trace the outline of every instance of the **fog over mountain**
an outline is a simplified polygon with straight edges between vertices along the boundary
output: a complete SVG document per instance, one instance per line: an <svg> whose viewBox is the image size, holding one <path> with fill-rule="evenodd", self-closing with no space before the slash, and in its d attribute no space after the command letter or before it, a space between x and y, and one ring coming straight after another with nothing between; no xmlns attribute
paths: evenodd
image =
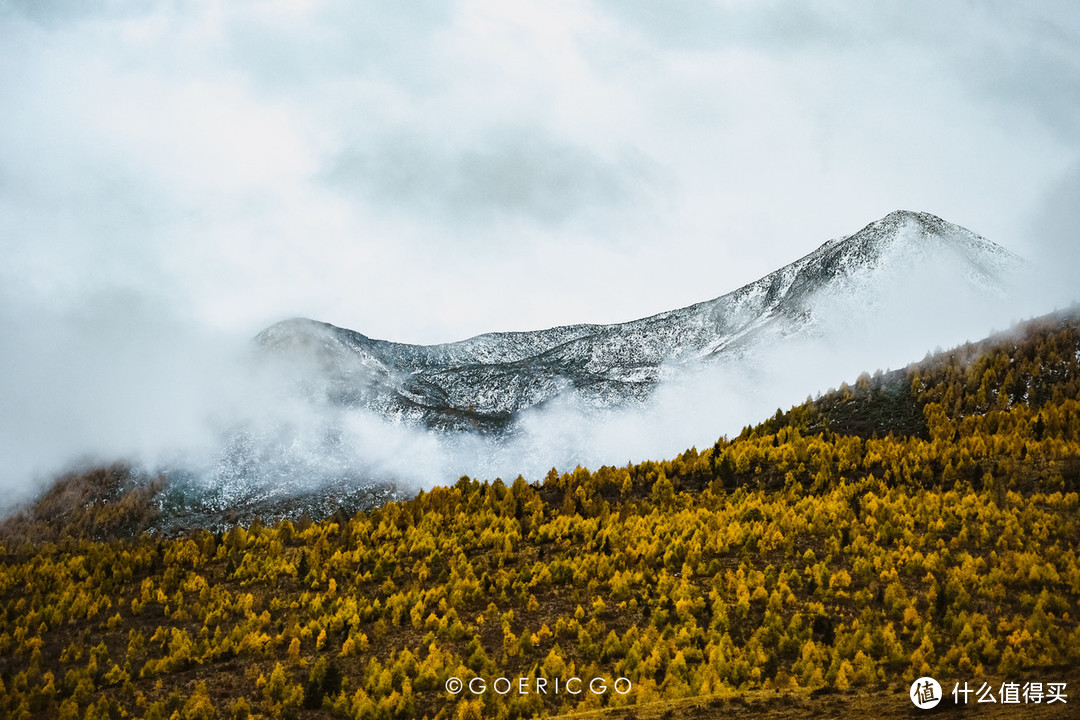
<svg viewBox="0 0 1080 720"><path fill-rule="evenodd" d="M1080 8L1062 1L1008 5L759 3L472 2L430 4L86 2L0 2L0 409L0 507L26 501L67 468L122 460L221 492L223 503L266 487L393 478L413 486L445 482L461 473L535 476L551 468L661 456L706 443L812 393L1074 301L1080 176ZM845 272L862 261L854 250L818 255L832 291L815 292L815 268L770 273L897 208L924 209L977 231L1040 267L1037 283L1003 301L957 253L892 254L882 243L880 269Z"/></svg>
<svg viewBox="0 0 1080 720"><path fill-rule="evenodd" d="M715 299L630 322L611 325L572 325L535 332L492 333L444 345L420 346L371 339L361 333L303 319L285 321L263 331L257 339L266 351L298 363L305 382L324 400L344 406L367 409L398 422L455 430L498 430L511 426L518 412L559 399L587 412L645 402L659 382L707 366L758 363L787 343L816 339L827 341L843 338L846 329L863 333L901 307L916 315L922 312L930 284L947 286L943 298L996 302L1024 269L1021 259L974 233L927 213L897 211L846 237L828 241L814 252L750 284Z"/></svg>
<svg viewBox="0 0 1080 720"><path fill-rule="evenodd" d="M305 509L322 516L339 505L356 507L454 480L460 475L540 478L552 467L599 466L673 455L691 445L703 447L811 394L854 380L863 371L903 366L934 348L978 338L1041 309L1030 290L1031 267L1016 255L968 230L925 212L896 211L751 283L710 300L626 323L569 325L540 331L491 333L448 344L423 346L369 338L359 332L305 319L286 320L265 329L240 349L165 332L151 343L118 335L101 338L108 349L87 358L93 377L105 377L113 358L125 358L115 372L127 374L92 390L73 382L73 408L87 412L71 424L93 427L95 416L108 418L113 392L126 420L83 438L80 455L63 438L34 450L52 453L52 463L128 461L152 474L164 472L171 486L166 501L177 516L217 519Z"/></svg>
<svg viewBox="0 0 1080 720"><path fill-rule="evenodd" d="M272 505L294 497L293 503L327 503L327 497L364 501L364 493L453 482L460 475L538 478L553 466L616 464L675 454L693 443L702 447L814 392L854 380L861 371L900 366L921 357L929 348L982 337L1013 313L1029 266L1016 255L968 230L925 212L896 211L848 236L827 241L815 251L754 282L711 300L630 322L611 325L574 325L533 332L492 333L449 344L422 346L372 339L358 332L311 320L293 319L273 325L257 335L252 365L259 383L254 406L231 417L224 444L185 468L182 485L197 492L203 514Z"/></svg>

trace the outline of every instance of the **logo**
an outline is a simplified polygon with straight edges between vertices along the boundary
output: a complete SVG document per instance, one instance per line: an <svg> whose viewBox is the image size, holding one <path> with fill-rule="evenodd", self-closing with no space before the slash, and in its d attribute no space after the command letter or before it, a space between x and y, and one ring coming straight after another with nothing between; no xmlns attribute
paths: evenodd
<svg viewBox="0 0 1080 720"><path fill-rule="evenodd" d="M603 695L612 690L619 695L627 695L633 687L629 678L621 677L615 679L613 685L609 685L607 679L598 676L587 680L579 677L572 677L568 679L524 676L515 678L501 677L490 680L478 676L470 678L467 683L459 677L451 677L446 680L444 687L449 694L457 695L466 690L474 696L484 695L491 688L495 693L505 696L512 693L520 695L539 694L561 694L580 695L585 692L596 695Z"/></svg>
<svg viewBox="0 0 1080 720"><path fill-rule="evenodd" d="M919 677L912 685L910 689L910 697L915 706L921 709L931 709L938 705L942 698L942 692L940 684L934 679L930 677Z"/></svg>

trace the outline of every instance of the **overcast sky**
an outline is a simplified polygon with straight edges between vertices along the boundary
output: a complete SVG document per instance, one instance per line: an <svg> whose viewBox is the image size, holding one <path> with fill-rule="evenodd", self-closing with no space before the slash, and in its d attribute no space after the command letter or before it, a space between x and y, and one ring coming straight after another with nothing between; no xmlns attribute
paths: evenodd
<svg viewBox="0 0 1080 720"><path fill-rule="evenodd" d="M0 0L0 299L7 314L25 317L120 306L245 336L278 319L302 314L387 339L440 343L487 331L626 320L721 295L897 208L930 211L1028 256L1046 233L1069 234L1080 177L1080 7L1070 2L997 3L611 2L162 2L63 0Z"/></svg>
<svg viewBox="0 0 1080 720"><path fill-rule="evenodd" d="M0 0L0 507L73 459L151 458L209 441L207 420L242 383L231 359L261 328L286 317L307 316L387 339L428 344L462 339L482 332L628 320L720 296L898 208L930 211L1035 260L1075 287L1080 265L1080 5L1074 2L683 2L515 0L387 3L292 1ZM845 379L825 371L792 379L793 401ZM708 415L697 429L707 439L730 428ZM732 428L761 419L731 416Z"/></svg>

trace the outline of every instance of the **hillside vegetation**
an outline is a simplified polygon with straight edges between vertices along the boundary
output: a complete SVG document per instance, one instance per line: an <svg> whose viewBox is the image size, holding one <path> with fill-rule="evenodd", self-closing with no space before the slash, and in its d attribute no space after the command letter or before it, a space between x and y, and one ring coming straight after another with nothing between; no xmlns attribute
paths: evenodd
<svg viewBox="0 0 1080 720"><path fill-rule="evenodd" d="M626 718L767 714L845 691L903 706L913 678L933 674L949 692L956 681L1072 681L1080 664L1080 560L1080 319L1068 314L1043 318L1003 335L929 358L900 372L868 376L713 445L666 461L550 474L543 483L462 480L352 517L166 536L122 532L139 527L120 467L84 480L113 486L116 496L84 502L64 532L43 512L26 512L4 526L0 550L0 717L171 718L313 717L336 718L512 718L596 710ZM448 678L606 678L606 694L448 694ZM617 677L631 681L630 693L613 692ZM68 493L79 493L79 478L67 478ZM861 709L881 715L897 708Z"/></svg>

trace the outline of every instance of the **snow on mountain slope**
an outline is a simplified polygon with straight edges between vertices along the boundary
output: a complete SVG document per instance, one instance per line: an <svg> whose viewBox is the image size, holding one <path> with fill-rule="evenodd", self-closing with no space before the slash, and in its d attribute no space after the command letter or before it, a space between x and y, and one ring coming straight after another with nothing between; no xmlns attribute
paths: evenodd
<svg viewBox="0 0 1080 720"><path fill-rule="evenodd" d="M896 211L851 235L829 241L810 254L758 280L718 298L630 322L610 325L572 325L534 332L491 333L449 344L419 346L372 339L357 332L299 318L278 323L256 337L268 357L291 364L290 373L311 399L343 408L365 408L394 421L440 429L498 431L508 428L521 411L559 398L587 410L645 402L658 382L713 364L748 360L789 341L834 335L840 328L861 333L879 325L885 308L910 307L912 315L936 311L924 305L949 303L936 293L943 288L977 298L1000 298L1023 263L1017 256L968 230L927 213Z"/></svg>

